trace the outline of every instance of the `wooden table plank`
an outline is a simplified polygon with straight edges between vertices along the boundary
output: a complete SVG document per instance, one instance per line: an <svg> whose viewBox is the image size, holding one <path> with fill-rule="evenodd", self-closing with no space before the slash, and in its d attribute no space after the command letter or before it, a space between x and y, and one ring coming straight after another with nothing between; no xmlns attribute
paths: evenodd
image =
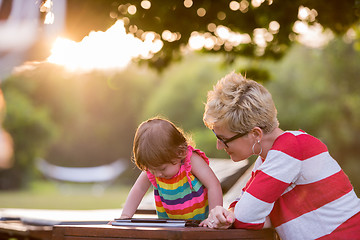
<svg viewBox="0 0 360 240"><path fill-rule="evenodd" d="M50 226L36 226L23 224L21 221L0 221L0 233L3 238L7 236L8 237L15 237L21 239L43 240L47 240L51 239L52 235L52 227Z"/></svg>
<svg viewBox="0 0 360 240"><path fill-rule="evenodd" d="M272 229L259 230L259 231L240 229L234 229L220 230L197 227L192 228L190 227L181 228L163 227L162 228L156 227L134 227L122 226L100 225L79 225L75 226L71 225L56 225L53 230L53 240L96 240L125 239L184 239L188 240L215 239L263 239L267 240L273 239L277 239L275 231Z"/></svg>

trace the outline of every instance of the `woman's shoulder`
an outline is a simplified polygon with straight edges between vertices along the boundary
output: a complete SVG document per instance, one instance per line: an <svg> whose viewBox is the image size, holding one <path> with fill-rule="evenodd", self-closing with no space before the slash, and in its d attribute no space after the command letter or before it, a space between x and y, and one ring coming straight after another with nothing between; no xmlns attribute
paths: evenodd
<svg viewBox="0 0 360 240"><path fill-rule="evenodd" d="M306 157L328 151L326 145L317 138L309 134L302 130L296 131L286 131L277 138L272 146L271 150L274 150L285 153L299 159L308 158Z"/></svg>
<svg viewBox="0 0 360 240"><path fill-rule="evenodd" d="M316 144L325 145L319 139L300 129L301 130L290 131L286 131L278 137L275 141L274 145L277 144L282 144L286 143L286 142L295 144L306 145Z"/></svg>

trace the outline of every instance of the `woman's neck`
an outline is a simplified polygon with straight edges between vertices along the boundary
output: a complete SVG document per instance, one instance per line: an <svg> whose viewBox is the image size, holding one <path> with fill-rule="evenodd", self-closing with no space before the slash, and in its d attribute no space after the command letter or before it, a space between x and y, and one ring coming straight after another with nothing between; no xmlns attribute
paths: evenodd
<svg viewBox="0 0 360 240"><path fill-rule="evenodd" d="M265 159L269 150L271 149L275 141L284 131L283 130L279 128L275 128L272 132L263 135L263 136L261 140L261 145L263 150L261 156L261 157Z"/></svg>

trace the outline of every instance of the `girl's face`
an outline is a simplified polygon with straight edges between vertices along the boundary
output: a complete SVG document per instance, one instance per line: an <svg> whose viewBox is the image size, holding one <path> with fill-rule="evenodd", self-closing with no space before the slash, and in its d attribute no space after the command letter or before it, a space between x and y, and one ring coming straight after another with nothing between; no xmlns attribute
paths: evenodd
<svg viewBox="0 0 360 240"><path fill-rule="evenodd" d="M179 171L181 164L181 160L176 160L175 163L176 164L170 163L163 164L157 167L152 167L148 169L154 176L161 178L169 179L175 176Z"/></svg>
<svg viewBox="0 0 360 240"><path fill-rule="evenodd" d="M217 149L221 150L222 149L223 149L227 152L231 159L235 162L241 161L246 159L252 155L252 145L254 144L254 140L251 138L250 134L245 135L227 143L227 148L224 143L218 139L217 142ZM232 132L226 128L218 126L214 126L213 130L217 137L223 139L221 140L225 141L231 138L237 134L237 133Z"/></svg>

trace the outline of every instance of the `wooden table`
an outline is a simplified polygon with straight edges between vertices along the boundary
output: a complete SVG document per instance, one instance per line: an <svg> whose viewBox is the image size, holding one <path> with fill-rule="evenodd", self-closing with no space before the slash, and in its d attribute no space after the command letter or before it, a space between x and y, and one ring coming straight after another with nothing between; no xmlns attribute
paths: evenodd
<svg viewBox="0 0 360 240"><path fill-rule="evenodd" d="M36 226L23 224L21 221L0 221L0 239L3 240L12 238L28 240L50 240L52 236L52 229L54 229L50 226Z"/></svg>
<svg viewBox="0 0 360 240"><path fill-rule="evenodd" d="M192 240L209 239L207 240L216 239L263 239L267 240L274 239L278 239L276 232L272 229L266 229L257 231L253 230L236 229L218 230L199 227L186 227L182 228L162 227L134 227L122 226L100 225L56 225L53 229L52 240L104 240L127 239L185 239Z"/></svg>

